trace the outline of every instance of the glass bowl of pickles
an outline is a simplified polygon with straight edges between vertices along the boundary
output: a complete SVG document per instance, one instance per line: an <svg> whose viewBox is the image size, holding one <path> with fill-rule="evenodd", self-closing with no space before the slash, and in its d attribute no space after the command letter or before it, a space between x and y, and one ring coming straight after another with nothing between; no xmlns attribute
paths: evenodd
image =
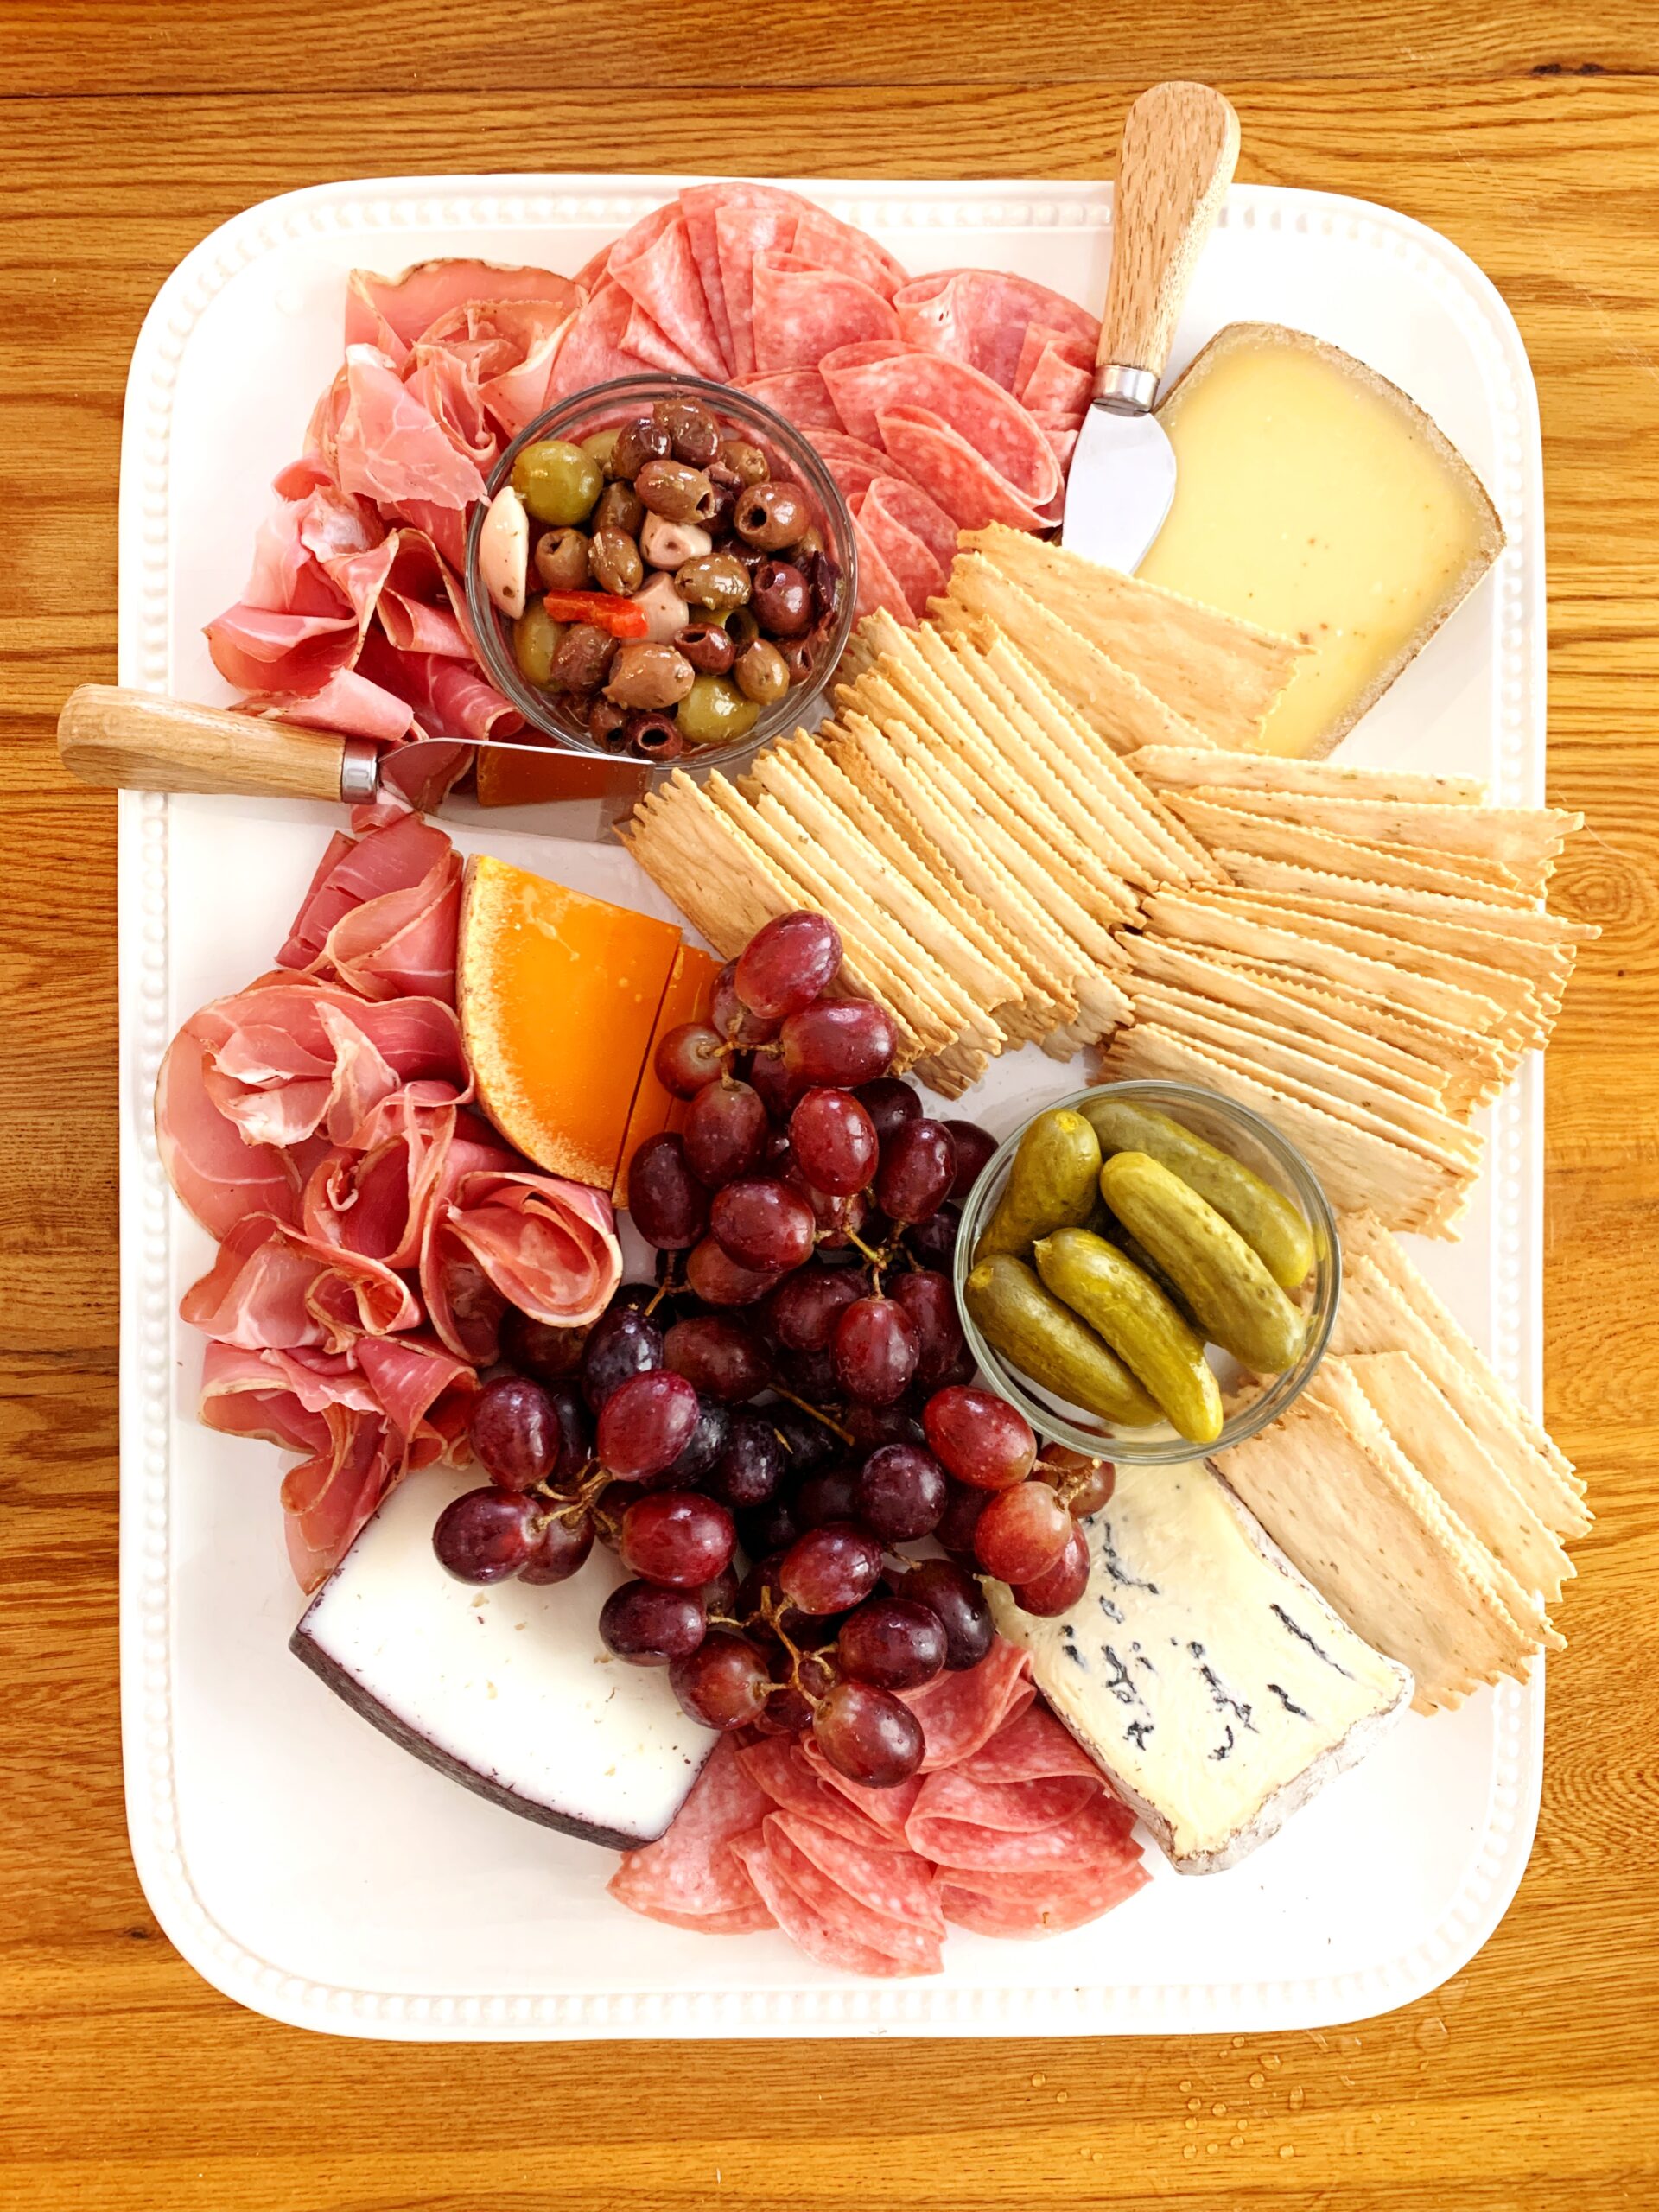
<svg viewBox="0 0 1659 2212"><path fill-rule="evenodd" d="M1335 1319L1342 1274L1336 1220L1319 1183L1302 1155L1263 1117L1214 1092L1183 1084L1141 1080L1094 1086L1054 1102L1024 1121L988 1163L964 1205L954 1262L957 1298L969 1345L984 1373L1043 1435L1084 1454L1140 1464L1175 1464L1224 1450L1262 1430L1294 1404L1323 1357Z"/></svg>

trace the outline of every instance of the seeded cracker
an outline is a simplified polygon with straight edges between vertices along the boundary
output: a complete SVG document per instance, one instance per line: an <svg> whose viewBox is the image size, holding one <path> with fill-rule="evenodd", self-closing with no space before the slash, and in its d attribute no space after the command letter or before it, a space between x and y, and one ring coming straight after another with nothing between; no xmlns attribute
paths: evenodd
<svg viewBox="0 0 1659 2212"><path fill-rule="evenodd" d="M1275 820L1300 822L1338 834L1434 853L1466 853L1504 865L1527 887L1541 890L1567 835L1583 826L1583 816L1546 808L1507 810L1327 798L1294 794L1268 796L1235 791L1227 802L1243 811L1266 815ZM1214 801L1221 795L1214 789L1204 789L1198 796Z"/></svg>
<svg viewBox="0 0 1659 2212"><path fill-rule="evenodd" d="M1392 885L1381 878L1356 875L1337 876L1320 869L1264 863L1283 881L1269 887L1322 900L1343 902L1347 907L1379 909L1388 922L1370 921L1367 926L1390 926L1394 917L1407 913L1424 923L1445 922L1467 933L1466 947L1471 957L1497 959L1503 946L1516 942L1570 959L1576 946L1595 941L1601 934L1599 925L1576 921L1529 902L1511 906L1458 893L1446 894L1428 886L1413 887ZM1498 947L1480 951L1478 939L1497 938ZM1356 911L1351 918L1362 922L1366 918ZM1529 965L1529 974L1545 972Z"/></svg>
<svg viewBox="0 0 1659 2212"><path fill-rule="evenodd" d="M1145 748L1130 762L1136 773L1161 790L1210 786L1268 793L1367 798L1392 804L1410 803L1478 806L1485 803L1485 787L1478 779L1340 766L1328 760L1300 760L1261 753L1159 747Z"/></svg>
<svg viewBox="0 0 1659 2212"><path fill-rule="evenodd" d="M1300 823L1281 822L1192 791L1173 790L1164 794L1173 811L1216 857L1229 854L1248 855L1258 870L1276 864L1324 871L1334 880L1362 876L1375 882L1439 892L1530 912L1534 896L1522 890L1514 874L1501 865L1442 853L1427 859L1407 847L1354 840ZM1228 874L1237 882L1244 880L1229 862Z"/></svg>

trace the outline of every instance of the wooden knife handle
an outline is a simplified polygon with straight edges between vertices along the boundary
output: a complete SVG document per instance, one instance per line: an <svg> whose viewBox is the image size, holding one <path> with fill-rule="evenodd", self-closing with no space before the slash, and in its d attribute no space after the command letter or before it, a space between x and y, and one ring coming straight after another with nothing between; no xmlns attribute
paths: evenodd
<svg viewBox="0 0 1659 2212"><path fill-rule="evenodd" d="M111 686L85 684L73 690L60 712L58 726L59 753L66 768L81 781L99 788L340 800L348 766L360 770L358 753L375 750L333 734Z"/></svg>
<svg viewBox="0 0 1659 2212"><path fill-rule="evenodd" d="M1195 82L1171 81L1154 86L1136 100L1127 115L1122 139L1114 204L1112 259L1097 358L1096 397L1102 397L1101 378L1112 367L1136 368L1150 376L1154 388L1165 368L1179 311L1198 256L1214 226L1236 165L1239 147L1239 124L1230 104L1214 89Z"/></svg>

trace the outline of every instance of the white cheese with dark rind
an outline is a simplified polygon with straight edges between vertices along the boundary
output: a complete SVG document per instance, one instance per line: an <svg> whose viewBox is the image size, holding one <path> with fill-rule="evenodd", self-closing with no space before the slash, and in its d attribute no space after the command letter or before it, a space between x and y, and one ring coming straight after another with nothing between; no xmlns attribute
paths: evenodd
<svg viewBox="0 0 1659 2212"><path fill-rule="evenodd" d="M1412 1675L1357 1637L1281 1554L1220 1477L1201 1462L1165 1466L1119 1465L1113 1499L1083 1525L1091 1556L1088 1585L1076 1605L1058 1618L1026 1615L1000 1583L987 1585L999 1630L1030 1652L1035 1678L1052 1707L1145 1822L1180 1872L1218 1872L1242 1860L1334 1775L1356 1763L1410 1703Z"/></svg>
<svg viewBox="0 0 1659 2212"><path fill-rule="evenodd" d="M664 1669L635 1668L607 1654L597 1632L599 1609L625 1573L613 1554L598 1548L575 1577L556 1586L531 1586L513 1580L481 1588L455 1580L439 1565L431 1543L433 1523L451 1498L478 1484L474 1469L461 1475L428 1473L409 1478L385 1503L316 1595L293 1634L289 1648L362 1717L428 1764L505 1808L572 1835L620 1850L657 1839L675 1818L716 1737L681 1713Z"/></svg>

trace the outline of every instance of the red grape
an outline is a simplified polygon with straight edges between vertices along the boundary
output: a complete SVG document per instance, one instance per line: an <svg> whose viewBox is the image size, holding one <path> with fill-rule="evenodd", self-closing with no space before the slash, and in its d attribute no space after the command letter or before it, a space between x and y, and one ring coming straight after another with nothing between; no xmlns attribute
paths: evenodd
<svg viewBox="0 0 1659 2212"><path fill-rule="evenodd" d="M942 1622L927 1606L906 1596L874 1598L855 1610L840 1626L836 1655L842 1673L852 1680L891 1690L913 1688L938 1675L944 1665L947 1640Z"/></svg>
<svg viewBox="0 0 1659 2212"><path fill-rule="evenodd" d="M831 1352L827 1350L799 1351L780 1348L778 1356L778 1386L812 1405L823 1406L836 1399L840 1388Z"/></svg>
<svg viewBox="0 0 1659 2212"><path fill-rule="evenodd" d="M701 1595L706 1615L711 1622L717 1617L734 1618L740 1580L734 1563L729 1563L719 1574L703 1586Z"/></svg>
<svg viewBox="0 0 1659 2212"><path fill-rule="evenodd" d="M974 1363L968 1353L951 1283L943 1273L925 1268L896 1277L892 1294L903 1306L917 1328L920 1346L914 1380L917 1389L931 1393L946 1383L965 1382L974 1372Z"/></svg>
<svg viewBox="0 0 1659 2212"><path fill-rule="evenodd" d="M579 1384L572 1381L555 1384L548 1390L559 1433L558 1450L550 1482L562 1485L570 1483L592 1457L594 1424Z"/></svg>
<svg viewBox="0 0 1659 2212"><path fill-rule="evenodd" d="M535 1501L499 1488L486 1487L462 1494L444 1509L435 1525L432 1545L440 1562L454 1579L474 1584L493 1584L516 1574L531 1555L538 1516Z"/></svg>
<svg viewBox="0 0 1659 2212"><path fill-rule="evenodd" d="M817 1266L804 1267L789 1274L772 1295L769 1313L772 1329L781 1344L794 1351L819 1351L828 1348L841 1313L861 1294L860 1279L849 1270Z"/></svg>
<svg viewBox="0 0 1659 2212"><path fill-rule="evenodd" d="M866 1454L893 1443L922 1446L926 1441L921 1424L903 1403L896 1402L878 1406L855 1403L845 1408L840 1418L855 1446Z"/></svg>
<svg viewBox="0 0 1659 2212"><path fill-rule="evenodd" d="M950 1553L972 1556L973 1538L979 1517L991 1493L947 1477L948 1493L944 1508L933 1533L942 1547Z"/></svg>
<svg viewBox="0 0 1659 2212"><path fill-rule="evenodd" d="M663 1363L663 1337L654 1323L631 1305L613 1303L592 1327L585 1350L582 1371L582 1388L588 1408L596 1414L615 1389L632 1376L659 1369Z"/></svg>
<svg viewBox="0 0 1659 2212"><path fill-rule="evenodd" d="M664 1491L648 1494L631 1503L623 1516L620 1549L621 1560L632 1573L651 1581L688 1589L700 1589L730 1563L736 1539L729 1511L716 1501L696 1492Z"/></svg>
<svg viewBox="0 0 1659 2212"><path fill-rule="evenodd" d="M801 1482L793 1501L793 1515L801 1532L855 1519L857 1471L850 1466L833 1465L813 1473Z"/></svg>
<svg viewBox="0 0 1659 2212"><path fill-rule="evenodd" d="M722 1402L700 1395L698 1420L689 1440L675 1460L654 1481L655 1487L690 1489L698 1487L717 1461L726 1445L730 1426L730 1415Z"/></svg>
<svg viewBox="0 0 1659 2212"><path fill-rule="evenodd" d="M881 1548L874 1536L848 1522L834 1522L805 1532L786 1552L777 1567L777 1581L785 1596L804 1613L820 1615L836 1612L860 1603L874 1588L881 1573Z"/></svg>
<svg viewBox="0 0 1659 2212"><path fill-rule="evenodd" d="M945 1668L961 1671L978 1664L989 1650L995 1634L993 1619L981 1585L975 1576L950 1560L929 1559L918 1563L903 1577L902 1590L906 1598L925 1605L940 1619L946 1638Z"/></svg>
<svg viewBox="0 0 1659 2212"><path fill-rule="evenodd" d="M950 1132L956 1149L957 1170L950 1197L957 1201L965 1199L998 1147L998 1140L979 1124L963 1119L949 1119L942 1125Z"/></svg>
<svg viewBox="0 0 1659 2212"><path fill-rule="evenodd" d="M784 1182L770 1178L749 1176L728 1183L716 1192L709 1214L712 1233L727 1255L743 1267L780 1272L799 1267L811 1254L816 1226L811 1209L801 1196Z"/></svg>
<svg viewBox="0 0 1659 2212"><path fill-rule="evenodd" d="M772 1121L778 1124L785 1123L803 1086L790 1073L777 1052L757 1049L749 1061L747 1080L760 1097Z"/></svg>
<svg viewBox="0 0 1659 2212"><path fill-rule="evenodd" d="M765 1346L747 1325L721 1314L700 1314L674 1323L664 1338L664 1364L689 1379L700 1392L728 1403L745 1402L768 1386L772 1365Z"/></svg>
<svg viewBox="0 0 1659 2212"><path fill-rule="evenodd" d="M1036 1440L1029 1425L1017 1409L989 1392L969 1387L950 1386L937 1392L929 1401L922 1416L929 1444L947 1471L958 1479L986 1490L1003 1490L1024 1482L1036 1459Z"/></svg>
<svg viewBox="0 0 1659 2212"><path fill-rule="evenodd" d="M906 1245L921 1265L949 1274L952 1268L960 1223L959 1209L947 1202L925 1221L910 1225L906 1234Z"/></svg>
<svg viewBox="0 0 1659 2212"><path fill-rule="evenodd" d="M527 1561L519 1571L519 1580L528 1584L542 1586L558 1584L575 1573L591 1553L594 1537L594 1522L587 1513L571 1516L557 1512L547 1516L538 1526Z"/></svg>
<svg viewBox="0 0 1659 2212"><path fill-rule="evenodd" d="M925 1747L922 1726L910 1709L888 1691L857 1681L837 1682L814 1713L812 1733L823 1757L839 1773L869 1788L893 1787L909 1778L919 1768Z"/></svg>
<svg viewBox="0 0 1659 2212"><path fill-rule="evenodd" d="M855 1094L871 1116L880 1142L884 1144L900 1125L921 1116L921 1101L916 1090L900 1077L881 1077L857 1085Z"/></svg>
<svg viewBox="0 0 1659 2212"><path fill-rule="evenodd" d="M871 1454L858 1474L855 1489L855 1518L887 1544L917 1541L934 1531L944 1510L948 1480L936 1459L925 1449L897 1442L884 1446Z"/></svg>
<svg viewBox="0 0 1659 2212"><path fill-rule="evenodd" d="M682 1250L694 1245L706 1231L709 1213L708 1187L691 1173L683 1138L677 1133L663 1133L645 1140L635 1150L628 1165L627 1208L639 1231L647 1243L660 1250Z"/></svg>
<svg viewBox="0 0 1659 2212"><path fill-rule="evenodd" d="M873 1191L877 1205L894 1222L906 1226L929 1218L950 1196L956 1173L955 1142L944 1123L926 1117L902 1123L882 1147Z"/></svg>
<svg viewBox="0 0 1659 2212"><path fill-rule="evenodd" d="M501 1356L505 1364L544 1383L560 1382L579 1372L588 1332L588 1328L561 1328L543 1322L511 1306L503 1315L500 1329Z"/></svg>
<svg viewBox="0 0 1659 2212"><path fill-rule="evenodd" d="M1035 1477L1055 1488L1074 1518L1086 1517L1103 1509L1114 1495L1116 1470L1113 1462L1086 1456L1058 1445L1046 1444L1033 1471Z"/></svg>
<svg viewBox="0 0 1659 2212"><path fill-rule="evenodd" d="M550 1477L559 1457L560 1436L552 1401L539 1383L518 1375L500 1375L480 1385L472 1402L468 1434L474 1453L493 1482L506 1491L526 1491Z"/></svg>
<svg viewBox="0 0 1659 2212"><path fill-rule="evenodd" d="M1067 1540L1058 1559L1046 1569L1031 1580L1011 1585L1012 1596L1022 1610L1034 1616L1052 1617L1065 1612L1077 1604L1087 1586L1090 1567L1088 1543L1081 1530L1072 1522Z"/></svg>
<svg viewBox="0 0 1659 2212"><path fill-rule="evenodd" d="M701 1408L696 1391L687 1379L665 1369L637 1376L620 1386L607 1399L598 1418L597 1451L601 1465L615 1478L628 1482L656 1474L671 1465L691 1440L700 1418Z"/></svg>
<svg viewBox="0 0 1659 2212"><path fill-rule="evenodd" d="M863 1231L868 1212L868 1198L861 1192L842 1197L826 1193L808 1184L796 1162L785 1174L792 1187L798 1187L812 1209L818 1233L817 1248L820 1253L851 1250L851 1238Z"/></svg>
<svg viewBox="0 0 1659 2212"><path fill-rule="evenodd" d="M799 1735L810 1727L813 1715L812 1700L823 1698L835 1685L837 1676L830 1659L817 1651L804 1652L798 1660L780 1648L771 1656L769 1669L774 1686L769 1695L766 1709L757 1723L763 1733Z"/></svg>
<svg viewBox="0 0 1659 2212"><path fill-rule="evenodd" d="M793 1504L779 1494L762 1507L742 1512L738 1524L742 1552L753 1559L783 1552L803 1530Z"/></svg>
<svg viewBox="0 0 1659 2212"><path fill-rule="evenodd" d="M723 1447L706 1476L705 1486L709 1495L732 1509L747 1510L765 1504L775 1495L782 1481L787 1462L787 1451L775 1427L764 1412L740 1412L730 1419Z"/></svg>
<svg viewBox="0 0 1659 2212"><path fill-rule="evenodd" d="M736 962L728 962L717 975L711 995L710 1022L722 1039L739 1047L750 1048L770 1041L778 1033L779 1019L760 1016L747 1007L739 997L735 988Z"/></svg>
<svg viewBox="0 0 1659 2212"><path fill-rule="evenodd" d="M689 1100L709 1082L720 1079L726 1065L726 1047L719 1033L706 1023L685 1022L671 1029L658 1042L652 1064L658 1080L675 1096Z"/></svg>
<svg viewBox="0 0 1659 2212"><path fill-rule="evenodd" d="M695 1720L715 1730L732 1730L754 1722L766 1707L772 1683L765 1661L751 1643L728 1631L709 1631L697 1649L670 1667L670 1684L683 1711Z"/></svg>
<svg viewBox="0 0 1659 2212"><path fill-rule="evenodd" d="M835 1455L837 1442L832 1432L812 1415L787 1403L767 1407L767 1415L784 1439L789 1456L788 1474L796 1481L823 1467Z"/></svg>
<svg viewBox="0 0 1659 2212"><path fill-rule="evenodd" d="M879 1150L874 1127L867 1111L849 1092L840 1089L817 1088L808 1090L793 1109L790 1122L790 1139L796 1162L807 1182L816 1189L835 1197L847 1197L867 1188L875 1170Z"/></svg>
<svg viewBox="0 0 1659 2212"><path fill-rule="evenodd" d="M1053 1491L1039 1482L1025 1482L990 1497L975 1530L975 1554L983 1571L1011 1584L1032 1582L1058 1561L1075 1525Z"/></svg>
<svg viewBox="0 0 1659 2212"><path fill-rule="evenodd" d="M686 1260L686 1280L690 1289L706 1303L721 1308L753 1305L766 1295L778 1281L778 1271L749 1269L731 1258L711 1236L693 1248Z"/></svg>
<svg viewBox="0 0 1659 2212"><path fill-rule="evenodd" d="M745 1007L763 1018L779 1020L809 1008L835 979L842 961L842 941L833 924L821 913L803 909L770 920L750 940L735 964L735 994Z"/></svg>
<svg viewBox="0 0 1659 2212"><path fill-rule="evenodd" d="M747 1084L732 1079L706 1085L689 1103L682 1132L685 1157L696 1178L711 1188L718 1187L755 1167L761 1157L769 1131L767 1112L758 1093Z"/></svg>
<svg viewBox="0 0 1659 2212"><path fill-rule="evenodd" d="M896 1300L874 1295L861 1298L847 1307L837 1324L833 1342L834 1364L843 1391L851 1398L872 1405L888 1404L900 1397L913 1375L919 1353L919 1339L913 1322Z"/></svg>
<svg viewBox="0 0 1659 2212"><path fill-rule="evenodd" d="M689 1656L702 1641L707 1624L700 1596L694 1591L664 1588L640 1580L619 1585L606 1600L599 1618L599 1634L607 1650L632 1664L664 1667Z"/></svg>
<svg viewBox="0 0 1659 2212"><path fill-rule="evenodd" d="M779 1035L785 1069L804 1085L856 1086L885 1074L899 1044L897 1027L886 1009L869 1001L852 999L825 1001L793 1014L784 1022Z"/></svg>

